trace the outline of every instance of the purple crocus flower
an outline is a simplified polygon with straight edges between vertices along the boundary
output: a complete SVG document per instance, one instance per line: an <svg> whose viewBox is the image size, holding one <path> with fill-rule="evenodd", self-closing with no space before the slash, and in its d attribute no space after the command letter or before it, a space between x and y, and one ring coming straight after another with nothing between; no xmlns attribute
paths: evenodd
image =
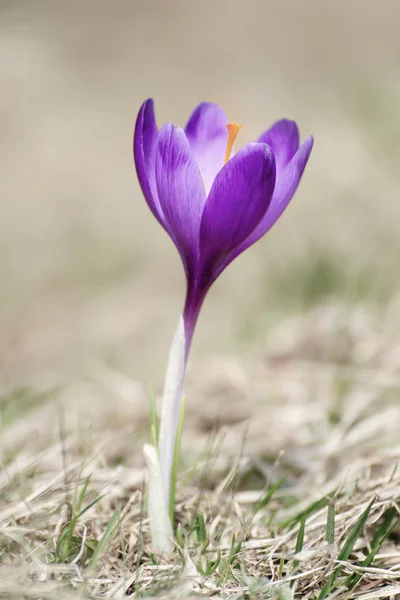
<svg viewBox="0 0 400 600"><path fill-rule="evenodd" d="M170 473L179 407L183 390L184 375L192 337L200 309L209 288L231 261L257 241L273 226L288 205L298 186L312 149L313 139L310 135L300 147L297 123L286 119L278 121L254 142L247 144L235 153L232 145L241 126L229 122L222 108L213 103L202 103L194 111L184 129L166 122L159 131L156 124L153 100L144 101L138 115L134 137L134 158L141 188L151 211L173 241L181 257L186 274L187 286L181 333L177 332L168 367L160 429L159 458L166 498L169 497Z"/></svg>

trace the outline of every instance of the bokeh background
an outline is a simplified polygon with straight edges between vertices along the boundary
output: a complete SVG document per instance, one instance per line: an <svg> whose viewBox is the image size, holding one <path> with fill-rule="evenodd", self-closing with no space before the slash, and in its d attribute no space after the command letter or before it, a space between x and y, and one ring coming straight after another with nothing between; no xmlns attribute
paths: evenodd
<svg viewBox="0 0 400 600"><path fill-rule="evenodd" d="M400 324L400 305L398 276L400 243L400 76L399 3L394 0L303 1L237 0L166 0L70 0L0 0L0 290L0 377L2 386L36 385L38 381L72 381L84 377L94 364L111 364L146 389L150 382L160 389L168 350L184 295L183 271L175 248L151 215L139 190L132 160L132 134L138 107L147 96L155 99L159 126L167 120L183 126L195 105L204 99L222 104L230 119L243 124L238 145L253 139L277 118L288 117L298 121L303 138L311 132L315 137L314 151L293 204L270 234L229 267L211 291L201 316L192 355L193 365L203 357L245 353L263 348L272 332L284 322L289 336L291 319L311 314L316 306L343 305L365 309L393 337Z"/></svg>

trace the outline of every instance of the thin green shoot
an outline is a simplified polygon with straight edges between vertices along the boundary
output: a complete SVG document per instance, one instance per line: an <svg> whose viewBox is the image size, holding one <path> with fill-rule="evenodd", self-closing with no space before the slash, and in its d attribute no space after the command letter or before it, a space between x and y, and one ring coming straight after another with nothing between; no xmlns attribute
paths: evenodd
<svg viewBox="0 0 400 600"><path fill-rule="evenodd" d="M394 519L398 516L398 512L395 507L390 507L385 513L382 522L378 528L371 542L371 547L374 548L378 544L381 539L386 533L390 525Z"/></svg>
<svg viewBox="0 0 400 600"><path fill-rule="evenodd" d="M360 517L350 532L350 533L338 556L338 561L346 561L349 557L354 547L356 542L362 534L365 525L372 507L376 499L373 499L369 504Z"/></svg>
<svg viewBox="0 0 400 600"><path fill-rule="evenodd" d="M120 510L115 510L110 520L102 537L97 546L89 563L89 569L93 570L97 564L99 559L104 553L112 540L116 534L118 527L120 515Z"/></svg>
<svg viewBox="0 0 400 600"><path fill-rule="evenodd" d="M400 524L400 517L392 523L387 523L387 529L376 542L373 546L371 551L361 563L360 566L361 568L365 568L369 567L372 563L379 549L381 548L382 544ZM343 583L352 591L353 591L361 579L362 577L362 573L358 573L348 577Z"/></svg>
<svg viewBox="0 0 400 600"><path fill-rule="evenodd" d="M327 521L326 528L326 540L329 545L333 545L335 540L335 505L333 501L328 505Z"/></svg>
<svg viewBox="0 0 400 600"><path fill-rule="evenodd" d="M176 542L177 544L182 558L183 556L183 552L185 548L185 540L186 536L184 534L182 527L180 523L178 523L175 534Z"/></svg>
<svg viewBox="0 0 400 600"><path fill-rule="evenodd" d="M296 541L295 553L297 554L301 552L303 548L304 542L305 527L306 519L303 517L300 523L299 529ZM295 574L297 570L299 564L299 560L295 559L297 560L294 560L293 565L292 574ZM290 587L293 587L295 580L291 580Z"/></svg>
<svg viewBox="0 0 400 600"><path fill-rule="evenodd" d="M200 564L196 567L202 576L208 577L212 575L216 571L219 566L221 562L221 552L218 547L216 559L213 561L208 561L206 555L202 554L200 557Z"/></svg>
<svg viewBox="0 0 400 600"><path fill-rule="evenodd" d="M337 561L342 562L347 561L357 541L361 536L375 499L373 499L369 504L351 530L346 540L339 553ZM343 565L339 565L334 571L321 590L317 600L323 600L333 588L336 580L343 569Z"/></svg>
<svg viewBox="0 0 400 600"><path fill-rule="evenodd" d="M73 534L76 525L81 511L82 505L84 501L90 481L90 475L88 475L85 480L80 493L76 507L74 509L74 514L72 517L68 527L68 533L67 537L66 542L63 546L62 556L63 562L66 560L68 554L71 547Z"/></svg>
<svg viewBox="0 0 400 600"><path fill-rule="evenodd" d="M278 577L278 579L282 579L283 575L283 572L285 563L285 559L283 553L282 555L279 562Z"/></svg>
<svg viewBox="0 0 400 600"><path fill-rule="evenodd" d="M66 563L71 562L80 548L80 538L74 535L75 529L81 516L99 501L104 496L100 496L96 498L86 506L82 508L83 503L87 494L88 488L90 481L90 474L84 482L75 506L68 504L68 511L69 513L67 522L63 528L61 534L58 539L54 555L55 555L55 562ZM93 540L87 540L88 542L92 543L96 542ZM74 497L78 497L76 491Z"/></svg>
<svg viewBox="0 0 400 600"><path fill-rule="evenodd" d="M238 560L238 556L241 550L242 544L242 540L240 539L236 542L236 537L234 533L232 536L229 554L225 559L221 561L221 573L217 583L217 587L221 586L223 582L224 583L228 580L233 564Z"/></svg>
<svg viewBox="0 0 400 600"><path fill-rule="evenodd" d="M194 529L196 533L196 540L201 546L202 550L206 549L209 544L209 541L207 535L205 522L203 514L200 514L195 524Z"/></svg>
<svg viewBox="0 0 400 600"><path fill-rule="evenodd" d="M184 421L186 403L186 399L184 396L181 403L177 427L176 439L175 442L173 459L171 471L170 493L169 506L169 513L172 526L174 523L175 501L176 487L176 483L178 467L180 455Z"/></svg>
<svg viewBox="0 0 400 600"><path fill-rule="evenodd" d="M267 489L264 494L257 502L254 508L252 515L251 521L261 509L263 509L272 498L276 492L280 489L286 480L286 476L284 476L274 484Z"/></svg>
<svg viewBox="0 0 400 600"><path fill-rule="evenodd" d="M280 524L282 528L289 527L290 529L296 526L302 519L306 519L314 513L327 506L332 500L335 494L332 492L314 502L309 506L294 517L292 517L281 523Z"/></svg>

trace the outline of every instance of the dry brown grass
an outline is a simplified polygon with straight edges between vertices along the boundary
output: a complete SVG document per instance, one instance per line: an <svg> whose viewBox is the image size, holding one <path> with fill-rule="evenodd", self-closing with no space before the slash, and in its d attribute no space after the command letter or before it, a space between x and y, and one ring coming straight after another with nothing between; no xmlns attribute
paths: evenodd
<svg viewBox="0 0 400 600"><path fill-rule="evenodd" d="M144 474L140 449L145 438L142 427L130 428L133 415L146 426L147 414L146 394L123 374L104 366L93 369L90 382L55 392L9 424L1 442L0 523L2 560L1 591L4 598L133 598L148 594L179 599L194 595L234 598L289 597L292 590L301 598L314 598L340 563L343 567L336 584L355 574L362 575L353 593L343 585L328 594L328 598L388 598L400 593L400 528L396 525L369 566L361 565L386 514L399 515L400 484L398 426L400 421L398 349L379 333L379 324L360 309L342 309L342 332L332 325L332 306L311 311L307 319L284 323L267 337L267 347L273 344L274 350L241 360L231 356L194 366L190 375L201 382L189 395L176 513L183 547L168 561L152 556L143 495ZM90 476L82 507L96 501L76 522L70 547L61 564L60 536L71 521L86 478ZM336 561L350 531L372 499L373 504L365 526L346 561ZM255 514L258 500L284 476L285 481ZM327 539L327 513L329 504L335 515L334 536ZM295 552L302 515L305 521L304 543L300 552ZM220 561L213 574L204 575L220 553ZM93 552L104 536L102 551L93 561Z"/></svg>

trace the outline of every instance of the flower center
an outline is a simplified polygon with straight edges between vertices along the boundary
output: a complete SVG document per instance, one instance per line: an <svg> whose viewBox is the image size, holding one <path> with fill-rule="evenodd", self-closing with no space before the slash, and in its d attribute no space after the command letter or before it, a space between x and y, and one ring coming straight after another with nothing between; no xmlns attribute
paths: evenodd
<svg viewBox="0 0 400 600"><path fill-rule="evenodd" d="M234 122L231 122L226 125L228 132L227 144L225 157L224 164L225 164L229 161L234 143L237 136L239 132L242 128L242 126Z"/></svg>

